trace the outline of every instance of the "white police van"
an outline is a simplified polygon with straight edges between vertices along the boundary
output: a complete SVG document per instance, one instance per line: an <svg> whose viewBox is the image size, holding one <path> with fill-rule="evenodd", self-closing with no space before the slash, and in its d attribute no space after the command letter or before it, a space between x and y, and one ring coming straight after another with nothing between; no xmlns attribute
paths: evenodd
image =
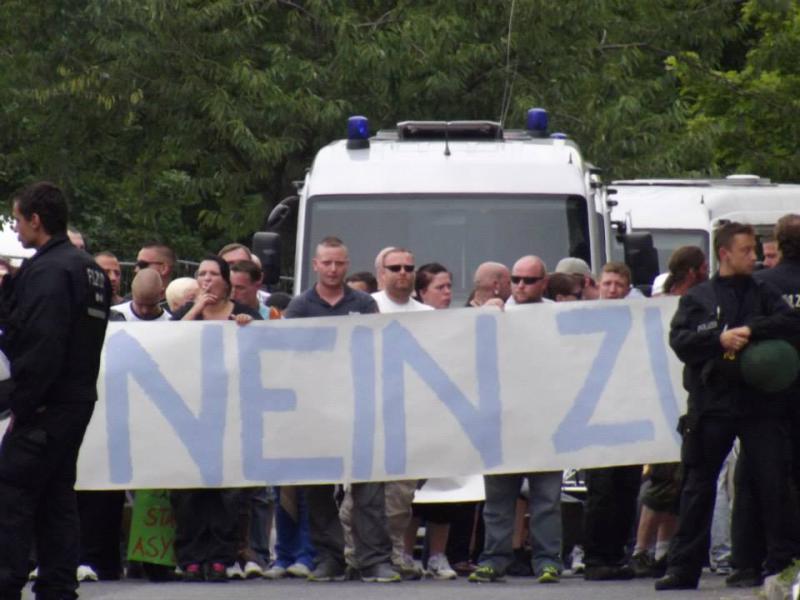
<svg viewBox="0 0 800 600"><path fill-rule="evenodd" d="M778 184L754 175L732 175L722 179L645 179L613 181L609 186L606 204L611 228L618 233L650 235L657 255L659 272L666 272L668 260L675 249L684 245L696 245L703 249L709 257L712 270L716 267L713 251L713 231L726 222L737 221L753 225L760 237L769 236L777 220L788 212L800 213L800 184ZM608 235L606 253L613 259L622 260L624 256L623 246L615 235Z"/></svg>
<svg viewBox="0 0 800 600"><path fill-rule="evenodd" d="M267 220L271 233L255 234L254 248L275 278L281 240L276 231L291 212L297 210L294 293L312 286L311 262L317 242L330 234L341 238L350 249L351 271L373 271L375 255L385 246L402 246L413 250L417 266L432 261L443 263L454 275L454 306L463 303L472 287L473 272L480 263L491 259L510 266L519 256L532 253L541 256L551 268L564 256L578 256L597 267L604 261L603 219L596 196L600 192L595 169L586 163L576 145L563 134L547 135L548 117L544 109L530 109L525 130L504 130L499 123L487 121L405 121L370 138L367 118L351 117L348 122L348 139L334 142L319 150L297 196L280 202Z"/></svg>

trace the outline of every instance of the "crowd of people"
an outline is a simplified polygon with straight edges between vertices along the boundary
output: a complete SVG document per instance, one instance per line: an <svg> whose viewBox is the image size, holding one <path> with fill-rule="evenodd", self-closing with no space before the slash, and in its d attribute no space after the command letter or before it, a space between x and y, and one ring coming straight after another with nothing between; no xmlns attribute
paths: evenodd
<svg viewBox="0 0 800 600"><path fill-rule="evenodd" d="M669 260L669 271L644 293L633 286L627 265L609 261L596 276L583 260L565 256L551 273L543 260L531 253L508 266L494 261L478 265L467 307L493 306L510 311L521 305L667 295L681 296L670 330L670 345L685 366L684 383L689 395L687 412L676 425L684 438L680 463L587 469L582 539L567 557L562 528L562 471L484 475L484 503L414 504L419 481L366 482L347 486L323 485L173 491L170 495L176 526L176 568L123 561L122 516L127 493L114 491L79 492L80 534L78 580L115 580L124 576L166 580L223 582L235 578L304 578L317 583L350 579L385 583L425 577L442 580L466 576L470 582L491 583L510 575L530 575L542 584L558 583L567 568L593 581L654 577L656 590L696 588L704 567L723 575L730 586L758 586L766 574L779 572L800 556L796 491L800 476L800 448L791 442L790 427L800 415L791 400L798 390L794 382L777 391L748 384L737 370L742 353L767 339L796 343L800 336L800 226L799 215L787 215L777 222L774 239L765 242L763 267L757 270L758 237L751 226L728 222L714 234L714 252L719 271L709 278L709 263L702 249L690 245L676 250ZM452 307L452 274L438 262L417 266L413 249L389 246L377 253L374 271L348 274L349 256L345 243L334 236L318 242L313 260L316 283L297 297L264 289L259 259L241 244L230 244L199 262L195 278L172 278L176 254L164 243L144 243L138 254L129 297L122 296L120 262L110 250L95 253L94 262L108 277L112 320L137 321L186 320L231 320L244 327L254 320L442 310ZM426 526L422 554L418 549L418 531ZM77 232L71 232L74 245L84 243Z"/></svg>

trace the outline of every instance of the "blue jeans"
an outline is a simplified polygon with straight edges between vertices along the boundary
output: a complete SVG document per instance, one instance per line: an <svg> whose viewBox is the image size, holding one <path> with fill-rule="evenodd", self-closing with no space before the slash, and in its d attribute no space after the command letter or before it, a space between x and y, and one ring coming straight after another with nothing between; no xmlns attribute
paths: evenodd
<svg viewBox="0 0 800 600"><path fill-rule="evenodd" d="M502 475L488 475L484 477L486 498L483 514L485 529L485 545L479 561L481 565L488 565L503 574L514 559L512 538L514 527L516 501L519 496L523 478L527 478L529 486L529 530L534 572L538 577L546 566L552 566L561 571L563 567L561 554L562 546L561 488L562 471L537 473Z"/></svg>
<svg viewBox="0 0 800 600"><path fill-rule="evenodd" d="M284 568L288 567L295 563L301 563L313 570L316 552L311 542L309 529L308 506L303 488L294 488L296 496L296 520L284 507L280 501L280 488L276 488L278 498L275 515L276 537L275 553L276 557L275 564Z"/></svg>

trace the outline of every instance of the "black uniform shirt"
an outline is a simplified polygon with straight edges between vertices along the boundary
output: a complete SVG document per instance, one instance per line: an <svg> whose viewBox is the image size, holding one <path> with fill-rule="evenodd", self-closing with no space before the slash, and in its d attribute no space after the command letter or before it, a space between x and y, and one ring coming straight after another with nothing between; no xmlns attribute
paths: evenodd
<svg viewBox="0 0 800 600"><path fill-rule="evenodd" d="M759 270L752 276L758 281L764 281L769 283L780 291L783 298L791 308L796 310L800 309L800 260L794 260L783 258L779 264L772 268Z"/></svg>
<svg viewBox="0 0 800 600"><path fill-rule="evenodd" d="M16 276L4 281L3 294L9 313L8 327L3 337L3 348L10 360L14 389L11 395L11 407L16 419L22 422L40 407L55 402L94 402L97 398L96 384L110 306L111 288L105 273L88 253L73 246L65 235L56 235L41 247L32 258L25 261Z"/></svg>

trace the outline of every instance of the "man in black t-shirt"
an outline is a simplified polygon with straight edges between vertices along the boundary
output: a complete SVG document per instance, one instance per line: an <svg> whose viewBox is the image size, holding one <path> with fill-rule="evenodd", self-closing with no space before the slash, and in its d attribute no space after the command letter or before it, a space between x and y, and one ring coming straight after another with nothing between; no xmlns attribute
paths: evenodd
<svg viewBox="0 0 800 600"><path fill-rule="evenodd" d="M344 283L349 263L348 250L338 238L326 238L317 246L313 266L319 280L314 286L292 300L284 313L284 319L372 313L378 312L377 304L371 296L348 287ZM386 520L384 486L382 482L352 484L351 491L354 506L353 515L353 526L355 557L362 580L368 582L392 582L400 580L400 575L390 566L392 547ZM344 579L345 569L343 531L334 497L334 485L316 485L306 487L311 540L318 553L317 566L308 579L312 581L332 581Z"/></svg>

